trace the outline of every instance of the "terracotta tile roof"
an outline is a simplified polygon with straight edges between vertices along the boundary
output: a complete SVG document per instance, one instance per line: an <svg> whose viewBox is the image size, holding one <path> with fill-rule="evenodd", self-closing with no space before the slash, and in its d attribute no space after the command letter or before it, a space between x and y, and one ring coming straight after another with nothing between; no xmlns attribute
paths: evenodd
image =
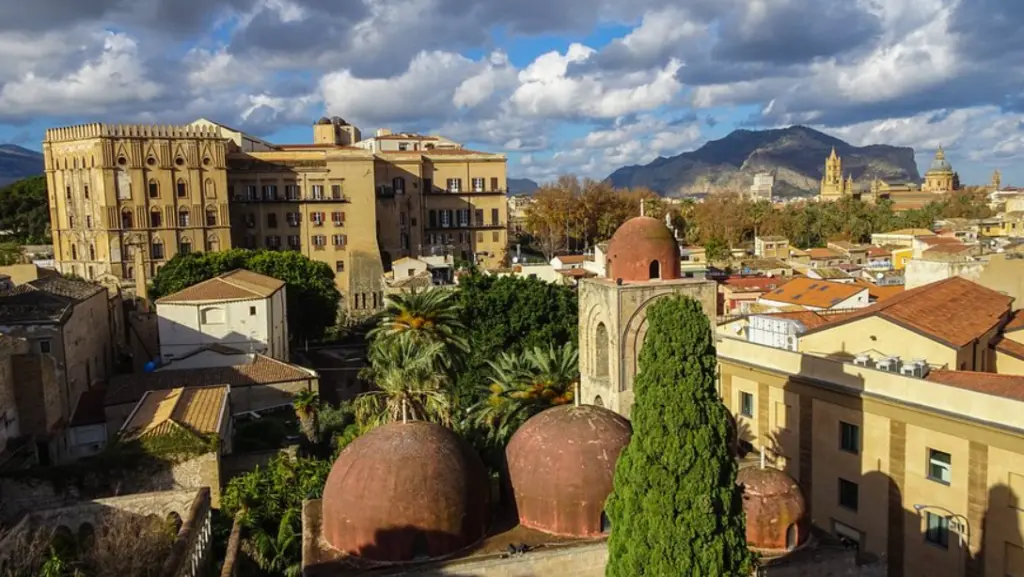
<svg viewBox="0 0 1024 577"><path fill-rule="evenodd" d="M868 257L891 257L892 252L891 249L880 247L873 246L868 249Z"/></svg>
<svg viewBox="0 0 1024 577"><path fill-rule="evenodd" d="M586 261L587 258L586 255L560 255L555 257L560 260L564 264L580 264Z"/></svg>
<svg viewBox="0 0 1024 577"><path fill-rule="evenodd" d="M1009 321L1005 326L1003 330L1004 333L1024 329L1024 309L1020 309L1012 313Z"/></svg>
<svg viewBox="0 0 1024 577"><path fill-rule="evenodd" d="M763 270L792 269L792 266L777 258L762 258L758 259L745 259L740 261L740 267L753 270Z"/></svg>
<svg viewBox="0 0 1024 577"><path fill-rule="evenodd" d="M104 287L86 282L67 279L59 276L51 276L37 279L5 291L0 292L0 322L11 323L44 323L63 322L73 307L98 293L107 291Z"/></svg>
<svg viewBox="0 0 1024 577"><path fill-rule="evenodd" d="M596 273L583 268L577 268L573 269L561 269L557 271L560 274L567 277L578 278L584 278L597 277Z"/></svg>
<svg viewBox="0 0 1024 577"><path fill-rule="evenodd" d="M957 348L965 346L973 340L983 335L1000 323L1009 311L1013 298L959 277L947 279L912 289L855 312L845 319L819 327L815 331L828 329L836 325L873 316L880 317Z"/></svg>
<svg viewBox="0 0 1024 577"><path fill-rule="evenodd" d="M137 402L148 390L163 390L187 386L199 387L224 385L237 386L260 385L290 382L317 378L316 372L294 365L288 364L260 354L255 354L250 362L237 365L187 369L168 369L146 374L119 375L111 378L105 400L105 406L117 405Z"/></svg>
<svg viewBox="0 0 1024 577"><path fill-rule="evenodd" d="M106 289L99 285L87 282L69 279L59 276L45 276L29 282L27 284L37 289L54 295L63 297L78 301L83 301Z"/></svg>
<svg viewBox="0 0 1024 577"><path fill-rule="evenodd" d="M857 279L853 283L868 289L869 295L873 302L879 302L903 293L906 288L902 285L879 286L863 279Z"/></svg>
<svg viewBox="0 0 1024 577"><path fill-rule="evenodd" d="M813 328L830 322L831 318L818 314L813 311L795 311L778 313L770 316L773 316L794 320L800 322L808 330Z"/></svg>
<svg viewBox="0 0 1024 577"><path fill-rule="evenodd" d="M277 292L285 283L275 278L263 275L242 269L236 269L205 281L195 284L180 291L158 299L156 304L201 301L249 300L266 298Z"/></svg>
<svg viewBox="0 0 1024 577"><path fill-rule="evenodd" d="M995 350L1015 357L1024 360L1024 344L1015 341L1004 336L1000 336L992 342L991 346Z"/></svg>
<svg viewBox="0 0 1024 577"><path fill-rule="evenodd" d="M763 276L749 277L735 276L722 279L718 282L733 292L762 292L774 290L787 283L791 279L783 277L767 277Z"/></svg>
<svg viewBox="0 0 1024 577"><path fill-rule="evenodd" d="M841 258L844 256L832 249L824 248L813 248L806 251L808 255L811 259L826 259Z"/></svg>
<svg viewBox="0 0 1024 577"><path fill-rule="evenodd" d="M925 245L932 247L940 245L957 245L962 244L962 241L954 237L934 236L932 237L925 237L917 239L917 240Z"/></svg>
<svg viewBox="0 0 1024 577"><path fill-rule="evenodd" d="M927 380L945 385L1001 397L1024 401L1024 375L1012 375L980 372L941 370L931 370L927 376Z"/></svg>
<svg viewBox="0 0 1024 577"><path fill-rule="evenodd" d="M795 278L781 287L771 292L762 295L762 300L786 303L796 305L823 308L829 308L862 292L866 288L847 283L840 283L801 277Z"/></svg>
<svg viewBox="0 0 1024 577"><path fill-rule="evenodd" d="M956 243L946 243L933 246L922 253L923 255L934 254L958 254L971 251L974 247L962 244L958 242Z"/></svg>
<svg viewBox="0 0 1024 577"><path fill-rule="evenodd" d="M875 234L888 235L913 236L915 237L928 236L934 236L934 233L930 229L916 228L909 228L907 229L901 229L884 233L877 233Z"/></svg>
<svg viewBox="0 0 1024 577"><path fill-rule="evenodd" d="M166 390L148 391L139 402L129 421L122 428L128 439L168 432L176 427L198 435L214 434L219 432L219 427L229 397L229 388L225 386L211 387L183 387Z"/></svg>
<svg viewBox="0 0 1024 577"><path fill-rule="evenodd" d="M400 133L396 134L374 136L366 140L411 140L434 141L440 140L435 136L426 136L413 133Z"/></svg>
<svg viewBox="0 0 1024 577"><path fill-rule="evenodd" d="M842 269L838 267L824 267L826 268L809 269L807 272L808 275L815 275L819 278L824 280L837 279L847 279L851 277Z"/></svg>

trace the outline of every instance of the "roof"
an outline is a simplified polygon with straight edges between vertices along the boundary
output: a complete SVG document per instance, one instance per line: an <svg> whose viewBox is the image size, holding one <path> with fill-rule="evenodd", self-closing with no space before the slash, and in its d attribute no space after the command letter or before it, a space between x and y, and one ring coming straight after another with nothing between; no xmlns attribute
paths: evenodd
<svg viewBox="0 0 1024 577"><path fill-rule="evenodd" d="M804 310L805 311L789 311L764 315L765 316L788 319L800 322L808 330L831 322L836 319L836 315L827 316L816 313L818 312Z"/></svg>
<svg viewBox="0 0 1024 577"><path fill-rule="evenodd" d="M939 254L959 254L973 250L975 247L957 243L947 243L934 246L922 252L922 255Z"/></svg>
<svg viewBox="0 0 1024 577"><path fill-rule="evenodd" d="M177 292L158 299L156 304L175 303L182 303L194 301L218 301L263 299L271 296L283 287L286 283L278 279L243 269L237 269L196 284Z"/></svg>
<svg viewBox="0 0 1024 577"><path fill-rule="evenodd" d="M316 373L308 369L285 363L258 353L253 355L250 362L238 365L200 368L156 371L152 373L120 375L110 379L105 402L106 406L134 403L144 396L147 391L171 389L186 386L196 387L226 385L235 386L260 385L288 382L316 378Z"/></svg>
<svg viewBox="0 0 1024 577"><path fill-rule="evenodd" d="M888 235L911 236L917 237L922 236L934 236L934 232L928 229L920 228L908 228L882 233L875 233L875 235Z"/></svg>
<svg viewBox="0 0 1024 577"><path fill-rule="evenodd" d="M553 258L556 258L565 264L581 264L587 260L586 255L558 255Z"/></svg>
<svg viewBox="0 0 1024 577"><path fill-rule="evenodd" d="M792 269L792 266L777 258L763 258L759 259L748 259L740 261L740 267L755 270Z"/></svg>
<svg viewBox="0 0 1024 577"><path fill-rule="evenodd" d="M58 276L51 276L37 279L0 293L0 323L39 323L62 322L68 312L78 303L107 290L101 286L82 281L73 280Z"/></svg>
<svg viewBox="0 0 1024 577"><path fill-rule="evenodd" d="M905 289L904 285L900 285L880 286L863 279L855 279L854 284L868 289L869 296L873 302L882 301L902 293Z"/></svg>
<svg viewBox="0 0 1024 577"><path fill-rule="evenodd" d="M1014 375L967 371L931 370L926 377L927 380L945 385L1011 399L1024 401L1024 375Z"/></svg>
<svg viewBox="0 0 1024 577"><path fill-rule="evenodd" d="M936 340L958 348L966 345L985 334L1000 322L1010 308L1013 298L960 277L954 277L912 289L859 310L844 319L819 327L815 331L828 329L838 325L874 316L880 317Z"/></svg>
<svg viewBox="0 0 1024 577"><path fill-rule="evenodd" d="M934 236L932 237L926 237L917 239L922 243L928 246L932 246L956 244L962 244L961 240L954 237L944 236Z"/></svg>
<svg viewBox="0 0 1024 577"><path fill-rule="evenodd" d="M1008 354L1019 359L1024 360L1024 344L1015 341L1004 336L1000 336L992 342L991 346L995 350L1002 353Z"/></svg>
<svg viewBox="0 0 1024 577"><path fill-rule="evenodd" d="M582 268L578 268L574 269L560 269L556 271L560 274L567 277L576 278L588 278L597 276L595 272Z"/></svg>
<svg viewBox="0 0 1024 577"><path fill-rule="evenodd" d="M1019 309L1011 314L1009 321L1003 328L1003 333L1024 329L1024 309Z"/></svg>
<svg viewBox="0 0 1024 577"><path fill-rule="evenodd" d="M818 278L826 280L833 279L849 279L850 275L846 273L843 269L836 267L826 267L824 268L813 269L807 270L808 274L817 274Z"/></svg>
<svg viewBox="0 0 1024 577"><path fill-rule="evenodd" d="M719 283L734 292L753 292L773 290L791 280L788 278L757 276L753 277L733 276L720 280Z"/></svg>
<svg viewBox="0 0 1024 577"><path fill-rule="evenodd" d="M808 255L811 259L823 259L840 258L844 256L831 249L825 248L813 248L806 251Z"/></svg>
<svg viewBox="0 0 1024 577"><path fill-rule="evenodd" d="M781 287L771 292L762 295L761 299L771 301L822 308L830 308L866 290L865 288L848 283L840 283L800 277L802 278L795 278Z"/></svg>
<svg viewBox="0 0 1024 577"><path fill-rule="evenodd" d="M869 247L867 253L869 257L891 257L893 250L882 247L871 246L873 247Z"/></svg>
<svg viewBox="0 0 1024 577"><path fill-rule="evenodd" d="M166 390L156 390L147 392L137 405L130 418L121 429L129 439L155 434L162 434L181 429L197 435L215 434L219 432L222 418L229 395L229 387L222 386L212 387L182 387Z"/></svg>
<svg viewBox="0 0 1024 577"><path fill-rule="evenodd" d="M868 247L864 245L859 244L855 244L848 241L830 241L828 244L835 248L839 250L852 251L865 251Z"/></svg>

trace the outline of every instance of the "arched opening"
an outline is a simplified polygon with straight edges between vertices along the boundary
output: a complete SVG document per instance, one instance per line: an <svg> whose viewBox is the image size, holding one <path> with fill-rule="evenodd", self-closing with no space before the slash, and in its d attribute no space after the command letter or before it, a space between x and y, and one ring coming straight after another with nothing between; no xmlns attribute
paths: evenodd
<svg viewBox="0 0 1024 577"><path fill-rule="evenodd" d="M149 198L159 198L159 183L155 179L151 179L148 183L148 194Z"/></svg>
<svg viewBox="0 0 1024 577"><path fill-rule="evenodd" d="M129 280L135 279L134 278L134 267L132 266L127 266L125 274L125 278Z"/></svg>
<svg viewBox="0 0 1024 577"><path fill-rule="evenodd" d="M649 268L649 279L661 279L660 268L660 262L657 260L655 260L650 263Z"/></svg>
<svg viewBox="0 0 1024 577"><path fill-rule="evenodd" d="M150 228L158 228L162 227L162 213L158 207L153 207L150 212Z"/></svg>
<svg viewBox="0 0 1024 577"><path fill-rule="evenodd" d="M75 245L71 245L71 259L73 260L77 260L78 258L77 252L77 248Z"/></svg>
<svg viewBox="0 0 1024 577"><path fill-rule="evenodd" d="M75 537L72 531L66 525L60 525L54 530L51 541L51 545L58 554L68 554L75 550Z"/></svg>
<svg viewBox="0 0 1024 577"><path fill-rule="evenodd" d="M426 559L430 557L429 546L427 539L424 533L418 531L413 538L412 549L413 559Z"/></svg>
<svg viewBox="0 0 1024 577"><path fill-rule="evenodd" d="M595 374L599 377L607 377L609 374L609 342L607 329L604 323L598 323L596 330L595 341Z"/></svg>
<svg viewBox="0 0 1024 577"><path fill-rule="evenodd" d="M206 208L205 212L206 226L211 227L217 225L217 212L215 208L211 206Z"/></svg>
<svg viewBox="0 0 1024 577"><path fill-rule="evenodd" d="M204 184L205 197L210 198L216 198L216 191L214 183L211 179L207 179Z"/></svg>
<svg viewBox="0 0 1024 577"><path fill-rule="evenodd" d="M179 179L176 184L176 193L178 198L183 198L187 197L187 185L183 179Z"/></svg>
<svg viewBox="0 0 1024 577"><path fill-rule="evenodd" d="M164 246L161 239L157 238L152 241L151 247L151 253L150 257L154 260L162 260L165 255L164 250Z"/></svg>
<svg viewBox="0 0 1024 577"><path fill-rule="evenodd" d="M605 276L609 278L612 278L612 260L610 257L606 259L606 265Z"/></svg>
<svg viewBox="0 0 1024 577"><path fill-rule="evenodd" d="M92 261L96 260L95 251L95 246L91 244L90 243L89 250L89 260Z"/></svg>
<svg viewBox="0 0 1024 577"><path fill-rule="evenodd" d="M121 225L122 229L133 229L133 216L132 212L130 208L124 208L121 212Z"/></svg>
<svg viewBox="0 0 1024 577"><path fill-rule="evenodd" d="M797 545L798 533L798 529L796 524L792 524L788 526L786 533L786 549L790 550L794 549Z"/></svg>
<svg viewBox="0 0 1024 577"><path fill-rule="evenodd" d="M190 214L187 208L181 207L178 211L178 227L190 227Z"/></svg>
<svg viewBox="0 0 1024 577"><path fill-rule="evenodd" d="M190 238L182 238L179 243L179 248L178 250L179 254L190 254L192 251L192 244Z"/></svg>
<svg viewBox="0 0 1024 577"><path fill-rule="evenodd" d="M206 245L206 252L216 252L219 248L219 239L214 235L212 235L207 238Z"/></svg>
<svg viewBox="0 0 1024 577"><path fill-rule="evenodd" d="M180 515L176 512L171 511L167 516L167 522L169 530L175 535L177 535L181 528L183 524Z"/></svg>
<svg viewBox="0 0 1024 577"><path fill-rule="evenodd" d="M78 534L78 546L80 551L87 551L92 548L95 542L95 530L92 524L86 522L80 526Z"/></svg>
<svg viewBox="0 0 1024 577"><path fill-rule="evenodd" d="M602 397L599 395L595 397L593 404L598 407L604 407Z"/></svg>
<svg viewBox="0 0 1024 577"><path fill-rule="evenodd" d="M600 521L601 533L609 533L611 530L611 523L609 518L606 512L602 511Z"/></svg>

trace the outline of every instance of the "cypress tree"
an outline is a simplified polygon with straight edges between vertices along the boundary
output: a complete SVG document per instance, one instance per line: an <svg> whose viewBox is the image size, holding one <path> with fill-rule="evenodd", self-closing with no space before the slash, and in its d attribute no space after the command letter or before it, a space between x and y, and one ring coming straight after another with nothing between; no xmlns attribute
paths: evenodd
<svg viewBox="0 0 1024 577"><path fill-rule="evenodd" d="M730 577L750 575L754 560L746 545L745 528L740 489L736 485L737 464L730 449L730 433L727 410L716 392L716 356L712 330L699 302L687 297L668 297L651 304L647 314L648 330L639 358L639 369L634 385L635 398L632 413L633 437L617 461L613 490L605 509L611 523L607 577Z"/></svg>

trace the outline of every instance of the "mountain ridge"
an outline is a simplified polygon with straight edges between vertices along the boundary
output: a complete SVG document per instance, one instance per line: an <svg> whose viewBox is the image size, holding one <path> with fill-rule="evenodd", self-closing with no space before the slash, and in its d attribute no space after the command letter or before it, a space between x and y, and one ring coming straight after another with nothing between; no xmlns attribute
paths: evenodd
<svg viewBox="0 0 1024 577"><path fill-rule="evenodd" d="M43 154L14 144L0 144L0 187L25 178L42 174L44 170Z"/></svg>
<svg viewBox="0 0 1024 577"><path fill-rule="evenodd" d="M709 141L695 150L670 157L659 157L648 164L621 167L610 174L606 180L616 187L646 187L664 196L726 191L747 191L756 172L774 171L776 175L776 196L801 196L817 193L827 157L833 146L843 161L844 177L852 173L858 190L866 189L874 178L893 180L916 181L920 179L912 148L879 144L857 147L831 135L798 124L787 128L760 130L738 129L720 139Z"/></svg>

